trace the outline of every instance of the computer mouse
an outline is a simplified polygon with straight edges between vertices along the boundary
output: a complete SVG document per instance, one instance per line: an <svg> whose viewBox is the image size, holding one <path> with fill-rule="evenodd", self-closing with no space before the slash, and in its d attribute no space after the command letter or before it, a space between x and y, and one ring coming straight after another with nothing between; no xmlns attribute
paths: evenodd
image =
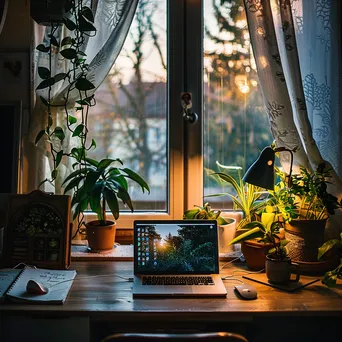
<svg viewBox="0 0 342 342"><path fill-rule="evenodd" d="M257 291L255 287L251 285L245 284L241 284L243 285L237 285L235 286L235 290L238 294L240 296L244 299L256 299L257 297Z"/></svg>
<svg viewBox="0 0 342 342"><path fill-rule="evenodd" d="M29 280L27 283L26 287L26 291L31 294L40 295L47 294L49 291L49 289L44 285L34 280Z"/></svg>

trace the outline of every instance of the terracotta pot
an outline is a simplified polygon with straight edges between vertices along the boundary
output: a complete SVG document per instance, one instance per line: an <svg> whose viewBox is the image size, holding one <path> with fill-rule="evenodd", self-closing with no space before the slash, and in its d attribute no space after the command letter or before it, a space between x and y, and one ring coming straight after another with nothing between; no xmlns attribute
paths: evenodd
<svg viewBox="0 0 342 342"><path fill-rule="evenodd" d="M326 219L322 220L293 220L289 223L285 224L285 237L289 242L287 246L290 258L294 261L313 262L317 261L318 248L322 246L324 242L324 235L326 223Z"/></svg>
<svg viewBox="0 0 342 342"><path fill-rule="evenodd" d="M273 247L269 244L261 243L251 240L249 240L241 243L241 250L246 260L246 263L249 269L257 271L265 268L266 255L271 247Z"/></svg>
<svg viewBox="0 0 342 342"><path fill-rule="evenodd" d="M116 224L115 222L106 220L107 224L103 226L100 223L100 221L93 221L86 223L86 233L88 241L88 246L91 251L107 251L113 249L114 243L115 242Z"/></svg>
<svg viewBox="0 0 342 342"><path fill-rule="evenodd" d="M265 265L267 278L271 283L280 284L284 284L290 282L298 282L300 278L300 266L296 263L292 263L290 258L288 257L282 260L278 259L274 259L270 256L266 256L266 261ZM291 279L291 275L292 271L295 271L296 275L295 279Z"/></svg>

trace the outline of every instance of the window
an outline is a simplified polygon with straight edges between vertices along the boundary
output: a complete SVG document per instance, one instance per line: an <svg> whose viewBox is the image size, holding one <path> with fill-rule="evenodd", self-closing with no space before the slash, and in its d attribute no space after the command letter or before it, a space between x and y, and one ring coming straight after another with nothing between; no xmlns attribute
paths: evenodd
<svg viewBox="0 0 342 342"><path fill-rule="evenodd" d="M131 193L135 209L134 215L121 214L118 227L131 227L133 219L156 215L160 218L181 218L185 209L203 203L205 195L223 190L209 174L220 170L219 165L238 166L245 170L257 156L260 150L272 141L258 83L255 65L252 54L242 0L212 0L194 1L140 0L133 24L121 54L112 70L96 93L97 104L92 111L92 136L98 143L93 153L122 159L125 165L135 170L146 179L151 188L151 195L145 195L137 188L132 188ZM192 110L198 114L198 121L193 124L182 118L181 93L185 91L192 94ZM227 197L212 202L216 207L233 208Z"/></svg>

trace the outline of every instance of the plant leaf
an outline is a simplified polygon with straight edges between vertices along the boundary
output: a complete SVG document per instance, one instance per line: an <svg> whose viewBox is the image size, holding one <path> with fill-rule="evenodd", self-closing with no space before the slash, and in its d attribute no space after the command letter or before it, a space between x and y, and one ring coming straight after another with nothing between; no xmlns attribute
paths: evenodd
<svg viewBox="0 0 342 342"><path fill-rule="evenodd" d="M103 194L106 201L113 215L116 220L119 218L119 207L117 198L115 193L110 189L105 186L103 190Z"/></svg>
<svg viewBox="0 0 342 342"><path fill-rule="evenodd" d="M75 129L72 135L73 137L77 136L78 137L83 131L85 126L83 125L85 124L79 124Z"/></svg>
<svg viewBox="0 0 342 342"><path fill-rule="evenodd" d="M35 145L37 145L40 140L44 135L45 133L46 135L46 131L44 129L40 131L37 135L35 139Z"/></svg>
<svg viewBox="0 0 342 342"><path fill-rule="evenodd" d="M36 48L37 50L45 53L49 52L50 48L49 47L44 45L45 44L39 44Z"/></svg>
<svg viewBox="0 0 342 342"><path fill-rule="evenodd" d="M44 67L38 67L38 73L39 77L43 79L47 79L51 77L51 73L49 69Z"/></svg>
<svg viewBox="0 0 342 342"><path fill-rule="evenodd" d="M319 249L318 247L318 259L319 259L327 252L336 245L341 243L340 242L338 239L327 240Z"/></svg>
<svg viewBox="0 0 342 342"><path fill-rule="evenodd" d="M77 26L73 21L65 17L63 17L63 21L66 27L71 31L75 30Z"/></svg>
<svg viewBox="0 0 342 342"><path fill-rule="evenodd" d="M75 49L71 48L67 48L62 50L61 49L60 54L65 58L71 60L77 58L77 53Z"/></svg>
<svg viewBox="0 0 342 342"><path fill-rule="evenodd" d="M111 164L114 162L121 162L120 159L102 159L99 163L97 167L99 171L100 169L102 170L106 168Z"/></svg>
<svg viewBox="0 0 342 342"><path fill-rule="evenodd" d="M73 188L78 186L81 181L86 177L83 176L79 176L81 177L73 178L65 188L64 191L64 193L67 193L68 191L73 189Z"/></svg>
<svg viewBox="0 0 342 342"><path fill-rule="evenodd" d="M150 190L149 186L143 178L139 175L130 169L128 168L123 168L122 171L123 171L127 174L129 178L133 180L140 185L143 193L145 188L150 194Z"/></svg>
<svg viewBox="0 0 342 342"><path fill-rule="evenodd" d="M98 217L100 220L103 219L101 204L101 196L103 189L104 185L104 181L98 181L94 186L91 192L89 203L90 203L91 210L97 213Z"/></svg>
<svg viewBox="0 0 342 342"><path fill-rule="evenodd" d="M53 34L50 38L50 42L52 46L53 45L57 47L59 47L59 44L56 38L55 36L54 38Z"/></svg>
<svg viewBox="0 0 342 342"><path fill-rule="evenodd" d="M65 37L64 37L61 43L61 46L68 45L72 45L74 43L74 39L73 39L69 36Z"/></svg>
<svg viewBox="0 0 342 342"><path fill-rule="evenodd" d="M87 157L86 159L85 157L86 162L93 166L98 167L99 162L98 162L95 160Z"/></svg>
<svg viewBox="0 0 342 342"><path fill-rule="evenodd" d="M83 13L79 13L79 30L82 32L92 32L96 31L96 29L94 25L90 22L86 20L82 14Z"/></svg>
<svg viewBox="0 0 342 342"><path fill-rule="evenodd" d="M68 120L70 125L71 125L77 122L77 120L74 116L68 115Z"/></svg>
<svg viewBox="0 0 342 342"><path fill-rule="evenodd" d="M62 184L63 185L71 179L72 179L81 174L85 174L89 171L85 168L80 168L82 169L79 169L73 172L66 177Z"/></svg>
<svg viewBox="0 0 342 342"><path fill-rule="evenodd" d="M95 86L88 80L84 77L82 77L78 79L75 84L76 89L83 91L85 91L90 90L95 88Z"/></svg>
<svg viewBox="0 0 342 342"><path fill-rule="evenodd" d="M48 102L44 97L40 96L39 95L40 99L45 106L49 106L49 103Z"/></svg>
<svg viewBox="0 0 342 342"><path fill-rule="evenodd" d="M94 23L94 17L92 11L89 7L85 6L84 5L81 12L84 17L89 21L93 23Z"/></svg>
<svg viewBox="0 0 342 342"><path fill-rule="evenodd" d="M54 78L56 83L60 81L65 79L66 75L66 73L59 73L55 75L54 75L53 79Z"/></svg>
<svg viewBox="0 0 342 342"><path fill-rule="evenodd" d="M93 146L94 150L96 147L96 142L93 138L91 144L89 148L90 150Z"/></svg>
<svg viewBox="0 0 342 342"><path fill-rule="evenodd" d="M57 168L61 161L63 156L63 150L59 151L58 150L56 157L56 168Z"/></svg>
<svg viewBox="0 0 342 342"><path fill-rule="evenodd" d="M264 235L260 228L256 227L257 228L249 229L243 233L238 236L231 241L230 241L228 245L230 245L253 239L258 238L262 238Z"/></svg>
<svg viewBox="0 0 342 342"><path fill-rule="evenodd" d="M47 88L55 84L55 79L52 77L49 78L44 80L37 86L36 90L43 89Z"/></svg>
<svg viewBox="0 0 342 342"><path fill-rule="evenodd" d="M91 193L92 190L95 184L101 175L101 172L97 171L90 170L87 175L85 181L84 185L86 193Z"/></svg>
<svg viewBox="0 0 342 342"><path fill-rule="evenodd" d="M64 140L65 136L65 134L62 128L58 126L56 127L55 128L54 133L57 138L62 142Z"/></svg>
<svg viewBox="0 0 342 342"><path fill-rule="evenodd" d="M58 170L57 169L53 169L55 170L52 170L51 175L51 177L53 180L57 178L58 174Z"/></svg>

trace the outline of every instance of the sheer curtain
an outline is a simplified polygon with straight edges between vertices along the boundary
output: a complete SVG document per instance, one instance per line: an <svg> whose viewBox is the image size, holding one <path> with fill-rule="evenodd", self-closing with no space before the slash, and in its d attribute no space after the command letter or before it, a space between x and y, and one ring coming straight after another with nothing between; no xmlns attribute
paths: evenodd
<svg viewBox="0 0 342 342"><path fill-rule="evenodd" d="M84 45L89 70L87 78L95 85L94 91L99 87L112 67L122 48L135 13L138 0L100 0L91 2L95 20L94 24L97 30L95 37L87 38ZM42 140L36 147L33 143L38 132L46 127L46 120L45 107L40 100L39 96L47 97L47 89L43 89L33 94L35 102L30 119L28 136L24 146L24 179L23 190L30 191L36 189L41 181L49 177L52 169L51 158L48 147ZM51 28L34 24L34 34L32 60L33 75L31 81L33 93L41 80L37 73L38 66L48 66L48 57L46 53L42 53L33 48L41 43L48 45ZM59 174L54 187L45 182L43 190L57 193L63 193L61 185L65 176L71 172L71 158L63 158L59 168ZM68 81L56 83L52 88L52 104L63 103L63 99L68 91ZM63 72L69 69L70 61L62 58L59 54L54 54L52 62L52 75ZM56 125L65 126L66 117L62 107L54 112L54 121ZM70 150L77 142L68 135L63 142L63 150ZM61 25L56 32L60 41L66 36L73 34ZM72 112L75 103L78 99L76 91L69 94L70 108ZM88 92L88 97L93 93ZM88 6L90 7L90 0Z"/></svg>
<svg viewBox="0 0 342 342"><path fill-rule="evenodd" d="M342 198L342 159L341 148L342 144L341 129L341 86L340 82L341 74L341 32L340 21L341 5L339 1L326 0L245 0L245 6L252 45L258 70L258 74L273 136L278 147L284 146L294 151L294 159L295 171L301 165L312 170L317 168L320 163L324 162L332 168L332 183L329 190L338 197ZM281 159L283 167L288 171L290 157L283 153ZM341 220L341 216L336 215L329 220Z"/></svg>

